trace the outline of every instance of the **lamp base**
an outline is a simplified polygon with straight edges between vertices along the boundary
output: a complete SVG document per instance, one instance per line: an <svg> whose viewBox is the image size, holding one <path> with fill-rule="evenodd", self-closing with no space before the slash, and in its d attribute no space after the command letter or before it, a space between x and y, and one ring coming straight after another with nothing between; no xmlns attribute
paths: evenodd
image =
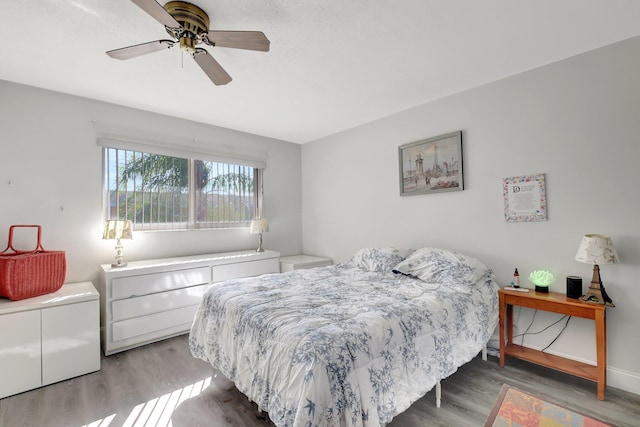
<svg viewBox="0 0 640 427"><path fill-rule="evenodd" d="M123 267L127 265L123 258L123 246L122 246L120 238L118 238L117 241L115 248L116 251L115 262L110 265L113 267Z"/></svg>
<svg viewBox="0 0 640 427"><path fill-rule="evenodd" d="M535 285L535 290L536 292L545 293L549 293L549 287L547 286L541 286Z"/></svg>
<svg viewBox="0 0 640 427"><path fill-rule="evenodd" d="M256 250L256 252L263 252L265 251L262 246L263 242L262 233L259 233L258 242L258 247Z"/></svg>
<svg viewBox="0 0 640 427"><path fill-rule="evenodd" d="M580 297L580 300L586 302L596 304L605 304L608 306L615 307L615 305L607 294L604 288L601 284L595 284L596 286L592 283L588 291L584 296Z"/></svg>
<svg viewBox="0 0 640 427"><path fill-rule="evenodd" d="M591 283L587 292L585 295L579 298L582 301L595 304L600 304L615 307L615 305L607 294L601 280L599 272L599 267L596 263L594 266L594 271Z"/></svg>

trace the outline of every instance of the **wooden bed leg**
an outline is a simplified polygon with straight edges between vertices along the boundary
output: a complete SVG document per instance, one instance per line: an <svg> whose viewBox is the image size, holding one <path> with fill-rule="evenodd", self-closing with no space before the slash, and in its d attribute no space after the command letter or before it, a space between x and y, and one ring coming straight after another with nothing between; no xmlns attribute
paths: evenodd
<svg viewBox="0 0 640 427"><path fill-rule="evenodd" d="M482 350L482 359L483 361L487 361L487 345L485 345Z"/></svg>
<svg viewBox="0 0 640 427"><path fill-rule="evenodd" d="M436 407L439 408L440 408L441 404L441 383L439 380L436 385Z"/></svg>

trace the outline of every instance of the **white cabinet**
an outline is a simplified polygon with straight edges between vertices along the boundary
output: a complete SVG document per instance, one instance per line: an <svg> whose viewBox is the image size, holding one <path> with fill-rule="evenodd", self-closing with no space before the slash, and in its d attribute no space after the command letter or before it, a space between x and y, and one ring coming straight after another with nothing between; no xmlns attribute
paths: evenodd
<svg viewBox="0 0 640 427"><path fill-rule="evenodd" d="M99 323L99 295L90 282L66 284L56 292L19 301L0 299L0 367L1 371L0 394L1 398L95 371L100 370Z"/></svg>
<svg viewBox="0 0 640 427"><path fill-rule="evenodd" d="M332 265L332 260L329 258L306 255L295 255L280 258L280 272L286 272L301 269L305 269Z"/></svg>
<svg viewBox="0 0 640 427"><path fill-rule="evenodd" d="M270 273L277 273L279 269L279 253L272 251L259 252L253 251L242 251L214 254L130 262L124 267L113 267L107 264L101 266L100 294L101 306L101 330L102 344L105 355L111 354L187 332L190 328L196 311L206 289L213 283L235 278L247 277Z"/></svg>

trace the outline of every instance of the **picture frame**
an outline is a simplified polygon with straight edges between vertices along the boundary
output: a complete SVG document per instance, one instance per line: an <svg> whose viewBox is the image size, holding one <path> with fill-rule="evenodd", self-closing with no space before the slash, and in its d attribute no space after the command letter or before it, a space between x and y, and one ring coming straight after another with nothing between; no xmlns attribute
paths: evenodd
<svg viewBox="0 0 640 427"><path fill-rule="evenodd" d="M462 130L402 145L398 147L399 163L399 173L400 195L404 196L437 193L441 192L460 191L464 190L462 139Z"/></svg>
<svg viewBox="0 0 640 427"><path fill-rule="evenodd" d="M547 220L547 210L545 174L538 174L526 175L503 178L503 186L504 214L506 222L534 222Z"/></svg>

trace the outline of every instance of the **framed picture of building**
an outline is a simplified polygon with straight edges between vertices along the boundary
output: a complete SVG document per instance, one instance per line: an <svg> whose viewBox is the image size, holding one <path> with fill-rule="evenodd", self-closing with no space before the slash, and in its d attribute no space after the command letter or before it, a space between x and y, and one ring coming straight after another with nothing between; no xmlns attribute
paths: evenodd
<svg viewBox="0 0 640 427"><path fill-rule="evenodd" d="M464 189L463 172L462 141L462 131L457 131L451 133L399 146L400 196L436 193L437 192L460 191Z"/></svg>

